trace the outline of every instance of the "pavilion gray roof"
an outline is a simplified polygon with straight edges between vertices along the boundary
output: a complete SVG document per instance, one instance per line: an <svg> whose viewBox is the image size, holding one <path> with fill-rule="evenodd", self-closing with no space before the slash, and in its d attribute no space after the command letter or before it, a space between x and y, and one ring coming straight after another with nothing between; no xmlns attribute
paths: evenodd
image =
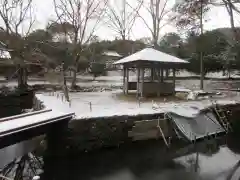
<svg viewBox="0 0 240 180"><path fill-rule="evenodd" d="M102 54L106 56L119 57L123 57L121 55L114 51L106 51Z"/></svg>
<svg viewBox="0 0 240 180"><path fill-rule="evenodd" d="M117 61L113 64L123 64L131 62L140 61L158 62L161 63L171 63L175 64L184 63L188 63L187 61L183 60L168 54L162 52L154 49L152 48L146 48L133 54Z"/></svg>

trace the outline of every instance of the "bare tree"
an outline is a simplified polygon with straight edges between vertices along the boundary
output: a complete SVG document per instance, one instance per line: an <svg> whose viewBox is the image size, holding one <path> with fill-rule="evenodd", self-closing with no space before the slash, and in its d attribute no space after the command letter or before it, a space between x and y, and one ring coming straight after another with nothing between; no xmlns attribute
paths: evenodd
<svg viewBox="0 0 240 180"><path fill-rule="evenodd" d="M80 59L81 53L86 45L87 45L93 36L96 29L100 22L100 21L104 14L107 3L107 0L54 0L55 12L57 16L57 21L61 24L67 35L68 35L73 46L72 52L74 57L74 68L72 81L71 88L76 88L76 79L78 63ZM65 29L64 24L68 23L72 26L71 31Z"/></svg>
<svg viewBox="0 0 240 180"><path fill-rule="evenodd" d="M141 10L145 10L150 17L151 18L147 18L144 14L144 17L141 13L137 12L140 18L149 30L151 33L153 44L155 48L157 48L160 35L160 32L163 27L170 23L171 13L172 11L171 0L144 0L142 5L143 9ZM139 2L142 0L138 0Z"/></svg>
<svg viewBox="0 0 240 180"><path fill-rule="evenodd" d="M12 58L17 65L18 67L18 85L21 87L26 87L27 83L25 63L24 62L26 56L29 52L27 45L25 43L24 39L28 34L31 30L34 22L34 18L32 4L32 0L0 0L0 17L4 24L3 30L5 34L5 38L1 40L6 44L6 48L11 49L10 55L11 53Z"/></svg>
<svg viewBox="0 0 240 180"><path fill-rule="evenodd" d="M235 26L234 13L235 12L239 13L240 15L240 10L237 8L236 3L240 3L239 1L229 0L222 0L223 3L229 15L229 18L231 27L233 34L233 40L236 42L240 40L239 37L238 31L237 30Z"/></svg>
<svg viewBox="0 0 240 180"><path fill-rule="evenodd" d="M192 1L187 0L183 0L175 5L175 10L178 14L176 19L177 21L177 26L181 28L191 28L192 31L199 32L200 36L202 36L204 32L204 18L205 14L210 10L209 5L211 0L190 0ZM200 76L201 74L200 81L200 88L203 89L204 87L204 75L205 77L204 68L203 58L204 56L204 52L200 51L199 57L200 61Z"/></svg>
<svg viewBox="0 0 240 180"><path fill-rule="evenodd" d="M117 33L117 35L121 37L122 40L125 40L129 38L133 27L138 16L138 12L142 6L143 0L137 1L135 5L134 6L129 4L128 0L120 0L117 2L113 0L108 2L108 5L106 13L107 19L107 23L108 27L112 29L113 31Z"/></svg>
<svg viewBox="0 0 240 180"><path fill-rule="evenodd" d="M239 36L237 31L235 27L234 12L238 14L240 14L240 11L237 5L239 5L240 3L240 1L238 0L214 0L210 1L210 5L211 4L215 6L224 6L226 9L228 13L231 27L233 34L233 39L231 40L235 41L239 41ZM229 42L232 44L235 42Z"/></svg>

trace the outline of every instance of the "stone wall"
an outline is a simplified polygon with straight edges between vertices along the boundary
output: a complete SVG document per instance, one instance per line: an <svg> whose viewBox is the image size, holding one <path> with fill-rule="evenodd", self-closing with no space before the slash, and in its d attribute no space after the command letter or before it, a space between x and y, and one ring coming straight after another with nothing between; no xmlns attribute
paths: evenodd
<svg viewBox="0 0 240 180"><path fill-rule="evenodd" d="M136 137L141 133L140 136L144 139L154 139L161 138L161 134L157 133L149 136L153 131L158 132L157 123L154 128L152 125L154 122L152 121L147 122L146 120L154 120L155 118L155 123L159 116L161 123L160 123L162 127L164 132L167 132L166 135L169 136L171 135L168 124L164 122L163 118L164 114L160 114L150 115L126 116L117 117L103 118L84 120L75 120L71 121L69 125L69 129L68 140L70 148L74 150L86 151L90 151L95 149L99 149L105 147L114 147L118 146L122 144L131 143L137 139ZM141 128L141 132L138 131L136 136L132 135L137 131L133 129L138 121L138 124L141 120L147 126Z"/></svg>
<svg viewBox="0 0 240 180"><path fill-rule="evenodd" d="M112 117L101 118L97 118L82 120L74 120L69 123L69 127L68 138L69 147L74 151L90 151L95 149L99 149L105 147L114 147L118 146L122 144L126 144L131 143L137 140L163 139L159 133L159 129L157 127L156 119L161 118L160 125L162 129L167 140L169 136L174 140L176 138L171 121L164 120L164 116L163 112L158 114L154 114L144 115ZM232 105L221 106L221 108L226 114L228 120L233 126L233 122L239 122L234 124L240 124L240 105L236 104ZM138 126L139 122L143 122L143 126ZM240 129L240 125L236 126ZM151 120L149 122L146 120Z"/></svg>

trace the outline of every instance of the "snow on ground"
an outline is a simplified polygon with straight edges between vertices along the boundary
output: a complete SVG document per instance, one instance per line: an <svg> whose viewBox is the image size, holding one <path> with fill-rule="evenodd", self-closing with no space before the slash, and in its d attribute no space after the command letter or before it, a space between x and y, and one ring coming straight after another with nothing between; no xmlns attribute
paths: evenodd
<svg viewBox="0 0 240 180"><path fill-rule="evenodd" d="M47 93L43 94L37 94L37 98L45 104L47 108L58 109L62 112L71 111L76 113L76 119L80 119L102 117L118 116L127 115L132 116L136 115L145 114L154 114L167 112L171 111L183 116L192 117L196 115L199 111L208 107L212 105L212 102L209 100L197 101L175 102L157 103L159 102L148 102L128 101L119 100L116 95L120 91L116 91L112 92L99 92L71 93L70 95L71 103L66 102L61 100L61 94L51 96ZM227 99L218 100L217 103L220 104L234 104L240 102L240 97L238 102L235 97L235 100Z"/></svg>
<svg viewBox="0 0 240 180"><path fill-rule="evenodd" d="M118 87L123 85L123 80L122 71L109 71L107 75L108 76L103 76L97 77L95 81L93 81L93 77L90 75L78 75L77 78L77 85L84 88L93 87L107 87L116 86ZM238 88L240 85L240 81L234 80L236 81L230 81L232 80L226 81L227 80L222 81L218 80L205 80L204 83L204 89L208 91L210 91L214 89L225 88ZM185 79L179 80L181 79L177 80L176 81L176 86L178 87L182 87L187 88L192 90L195 89L199 89L200 81L196 79ZM61 84L61 83L58 78L52 78L48 79L46 76L45 79L38 79L30 78L29 85L42 84ZM179 77L183 77L196 76L196 75L185 71L181 71L177 76ZM17 81L4 81L6 82L1 82L0 85L15 86L17 86ZM212 73L206 76L210 77L219 78L223 78L222 73ZM134 72L130 71L130 76L129 80L132 81L136 81L136 72ZM0 77L0 81L1 80L5 78ZM72 83L68 82L68 86ZM237 75L232 75L237 78ZM146 72L147 75L150 72Z"/></svg>
<svg viewBox="0 0 240 180"><path fill-rule="evenodd" d="M100 76L96 78L96 80L103 81L122 81L123 77L123 73L120 69L119 71L108 71L108 72L107 76ZM209 73L205 76L208 78L222 79L225 78L227 79L228 77L227 75L223 75L223 73L221 72L217 72L213 73ZM177 72L176 76L179 77L188 77L199 76L199 75L186 71L182 70L184 71ZM77 77L80 79L87 80L91 80L94 78L90 75L78 75ZM136 72L130 71L129 74L130 78L129 78L131 82L131 80L135 80L136 82ZM231 75L232 78L240 78L240 75L237 73L239 72L233 72ZM150 72L146 71L146 75L150 75ZM168 74L171 76L172 76L172 73Z"/></svg>

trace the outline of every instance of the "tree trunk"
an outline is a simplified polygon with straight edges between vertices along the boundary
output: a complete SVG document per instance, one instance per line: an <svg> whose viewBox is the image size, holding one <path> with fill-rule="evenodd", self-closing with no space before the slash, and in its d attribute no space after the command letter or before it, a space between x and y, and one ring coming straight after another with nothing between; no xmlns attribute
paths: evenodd
<svg viewBox="0 0 240 180"><path fill-rule="evenodd" d="M204 88L204 69L203 65L204 67L203 62L203 53L201 49L200 56L200 71L201 75L200 80L200 89L203 90ZM201 37L203 34L203 0L201 0L201 10L200 21L200 25Z"/></svg>
<svg viewBox="0 0 240 180"><path fill-rule="evenodd" d="M78 66L78 62L80 58L80 57L79 53L76 57L75 61L75 65L73 69L73 76L72 80L71 89L75 89L76 85L77 76Z"/></svg>
<svg viewBox="0 0 240 180"><path fill-rule="evenodd" d="M158 42L156 41L158 41L155 36L153 41L155 42L153 42L154 48L158 50Z"/></svg>
<svg viewBox="0 0 240 180"><path fill-rule="evenodd" d="M75 89L76 85L77 74L77 70L75 67L73 70L73 75L72 80L71 89Z"/></svg>
<svg viewBox="0 0 240 180"><path fill-rule="evenodd" d="M67 83L65 75L65 72L64 63L62 63L62 69L60 70L62 70L63 84L63 90L65 97L68 102L70 102L69 94L68 90Z"/></svg>

